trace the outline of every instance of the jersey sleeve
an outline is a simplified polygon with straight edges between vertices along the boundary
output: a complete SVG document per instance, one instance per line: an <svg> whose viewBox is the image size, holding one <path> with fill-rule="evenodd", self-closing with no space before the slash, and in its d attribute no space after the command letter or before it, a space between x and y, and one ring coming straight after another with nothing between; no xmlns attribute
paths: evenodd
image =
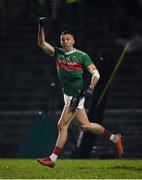
<svg viewBox="0 0 142 180"><path fill-rule="evenodd" d="M92 64L93 64L92 60L89 55L85 53L83 56L83 64L86 68L87 67Z"/></svg>
<svg viewBox="0 0 142 180"><path fill-rule="evenodd" d="M62 48L56 47L55 48L54 46L55 52L53 56L53 57L55 60L56 61L57 60L59 55L63 54L63 52Z"/></svg>

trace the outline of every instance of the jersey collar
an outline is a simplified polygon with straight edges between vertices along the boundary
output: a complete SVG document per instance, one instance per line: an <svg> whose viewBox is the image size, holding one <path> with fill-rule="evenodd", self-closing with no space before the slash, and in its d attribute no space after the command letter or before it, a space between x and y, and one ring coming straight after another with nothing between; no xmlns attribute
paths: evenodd
<svg viewBox="0 0 142 180"><path fill-rule="evenodd" d="M76 51L75 47L72 51L68 52L66 52L64 51L66 55L70 54Z"/></svg>

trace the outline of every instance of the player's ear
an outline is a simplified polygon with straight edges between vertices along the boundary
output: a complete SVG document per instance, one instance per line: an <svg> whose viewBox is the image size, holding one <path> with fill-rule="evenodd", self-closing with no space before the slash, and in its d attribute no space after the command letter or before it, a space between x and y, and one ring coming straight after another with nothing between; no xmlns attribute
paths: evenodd
<svg viewBox="0 0 142 180"><path fill-rule="evenodd" d="M73 38L73 46L75 44L75 40Z"/></svg>

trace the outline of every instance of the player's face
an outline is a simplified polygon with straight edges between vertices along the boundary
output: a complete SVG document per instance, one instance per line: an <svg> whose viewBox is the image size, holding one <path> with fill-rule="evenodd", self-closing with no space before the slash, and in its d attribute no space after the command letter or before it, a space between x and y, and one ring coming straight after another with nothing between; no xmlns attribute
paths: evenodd
<svg viewBox="0 0 142 180"><path fill-rule="evenodd" d="M66 52L69 52L73 50L73 46L75 42L73 36L69 34L64 34L66 35L61 35L60 40L61 45Z"/></svg>

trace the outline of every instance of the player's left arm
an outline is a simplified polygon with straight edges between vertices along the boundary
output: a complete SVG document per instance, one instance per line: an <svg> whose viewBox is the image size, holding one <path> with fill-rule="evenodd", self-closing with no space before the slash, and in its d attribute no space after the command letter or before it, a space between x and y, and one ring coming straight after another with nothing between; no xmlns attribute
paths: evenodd
<svg viewBox="0 0 142 180"><path fill-rule="evenodd" d="M92 63L91 65L87 66L87 69L92 75L91 81L89 87L85 90L81 91L79 95L76 97L75 98L73 97L70 104L70 107L72 111L76 111L75 110L77 107L79 102L83 97L92 96L95 88L99 80L100 76L100 75L95 65Z"/></svg>
<svg viewBox="0 0 142 180"><path fill-rule="evenodd" d="M92 75L91 81L89 87L91 88L90 91L92 88L93 92L100 78L100 75L98 70L94 64L92 64L88 66L87 69Z"/></svg>

